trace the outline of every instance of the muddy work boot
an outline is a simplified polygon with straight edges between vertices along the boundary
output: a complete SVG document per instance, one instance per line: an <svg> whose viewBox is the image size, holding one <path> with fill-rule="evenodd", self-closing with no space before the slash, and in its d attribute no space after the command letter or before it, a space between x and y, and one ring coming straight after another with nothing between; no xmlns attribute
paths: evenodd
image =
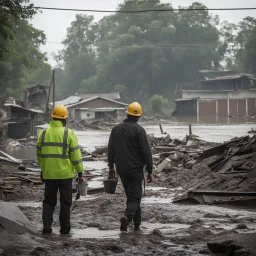
<svg viewBox="0 0 256 256"><path fill-rule="evenodd" d="M139 225L135 225L134 228L135 233L137 231L141 231L140 226Z"/></svg>
<svg viewBox="0 0 256 256"><path fill-rule="evenodd" d="M124 231L127 232L128 224L127 218L124 216L120 218L120 231Z"/></svg>
<svg viewBox="0 0 256 256"><path fill-rule="evenodd" d="M70 232L70 228L61 228L60 230L60 234L65 235L69 234Z"/></svg>
<svg viewBox="0 0 256 256"><path fill-rule="evenodd" d="M51 234L52 232L52 228L48 227L47 227L43 228L43 229L42 233L45 234Z"/></svg>

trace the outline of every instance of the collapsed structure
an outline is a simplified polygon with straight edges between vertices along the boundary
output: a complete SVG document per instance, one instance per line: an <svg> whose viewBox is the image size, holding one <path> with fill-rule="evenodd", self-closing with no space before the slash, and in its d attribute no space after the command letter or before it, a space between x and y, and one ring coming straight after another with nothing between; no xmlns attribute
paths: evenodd
<svg viewBox="0 0 256 256"><path fill-rule="evenodd" d="M0 99L0 119L0 140L2 144L7 137L14 139L19 139L32 136L37 136L38 128L40 129L44 121L48 118L49 110L53 107L53 103L49 103L50 93L51 88L47 85L38 84L26 89L24 99L23 101L18 101L13 98L5 99ZM126 103L120 102L120 92L115 93L95 94L84 94L71 96L64 100L55 102L55 105L64 105L69 111L69 118L75 120L70 124L79 129L86 129L87 126L96 128L97 129L106 127L101 124L96 123L91 125L89 122L93 120L122 120L125 115Z"/></svg>

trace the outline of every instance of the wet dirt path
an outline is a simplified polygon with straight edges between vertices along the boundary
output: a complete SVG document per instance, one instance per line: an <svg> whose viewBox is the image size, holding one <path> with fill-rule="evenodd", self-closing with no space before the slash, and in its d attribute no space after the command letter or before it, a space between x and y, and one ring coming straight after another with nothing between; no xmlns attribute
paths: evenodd
<svg viewBox="0 0 256 256"><path fill-rule="evenodd" d="M182 188L147 187L146 194L142 200L143 221L140 232L134 232L132 224L127 234L119 231L119 219L122 215L125 207L125 197L119 183L116 195L110 195L105 193L83 197L75 202L77 206L72 212L71 220L72 226L72 230L70 236L63 237L59 235L58 212L60 206L57 206L54 218L53 229L53 235L49 237L43 237L44 245L47 249L47 253L51 249L51 255L64 255L64 251L71 250L77 253L81 250L86 254L71 254L75 255L164 255L212 255L209 251L206 244L209 239L222 235L245 233L251 233L255 232L256 224L256 214L254 210L228 207L221 207L205 205L184 205L172 204L172 199L177 195L183 193ZM41 202L16 202L37 229L39 234L42 228L41 217L42 206ZM56 244L62 244L69 243L68 248L63 247L55 248ZM48 243L50 238L51 243Z"/></svg>
<svg viewBox="0 0 256 256"><path fill-rule="evenodd" d="M23 235L0 233L1 238L0 245L0 255L85 255L179 255L212 255L207 248L207 240L223 235L245 233L256 233L256 210L231 207L202 205L180 205L172 203L173 198L186 192L180 187L176 188L165 187L164 183L158 187L153 184L146 187L146 195L142 200L143 221L140 232L134 232L132 225L128 233L119 232L119 219L123 214L126 201L120 182L119 182L116 195L111 195L103 193L83 197L72 203L77 206L71 213L72 230L70 236L60 236L58 219L59 205L57 205L54 217L53 232L51 236L41 236L42 224L41 220L42 208L42 200L16 202L27 217L36 228L38 233L34 235L27 234ZM241 125L209 126L193 126L193 132L205 140L221 142L235 136L244 136L253 127L251 123ZM86 131L77 133L80 144L86 146L89 151L93 150L96 146L102 146L107 144L110 131ZM105 162L85 162L84 166L90 174L96 174L94 178L89 181L89 188L102 187L102 174L107 175L107 166ZM170 134L172 138L182 139L188 132L188 125L172 125L164 124L163 129ZM160 134L159 127L155 125L146 125L145 128L149 133ZM15 154L8 152L12 155L19 158L19 152L16 148ZM33 159L33 149L26 158ZM43 197L43 188L38 187L39 192Z"/></svg>

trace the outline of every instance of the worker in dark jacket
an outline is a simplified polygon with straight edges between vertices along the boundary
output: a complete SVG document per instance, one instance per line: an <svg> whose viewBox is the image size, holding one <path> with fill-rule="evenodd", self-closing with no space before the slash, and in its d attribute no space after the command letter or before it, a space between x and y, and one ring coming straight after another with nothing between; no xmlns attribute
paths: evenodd
<svg viewBox="0 0 256 256"><path fill-rule="evenodd" d="M127 204L124 215L120 220L120 231L127 231L128 224L132 222L135 224L134 230L136 231L140 230L141 218L141 210L140 206L142 194L142 184L144 177L143 169L145 168L148 174L147 179L148 183L152 181L152 155L151 151L144 128L140 126L137 122L142 114L142 108L140 104L136 102L129 104L127 111L127 119L113 128L109 139L108 148L109 177L115 177L116 173L120 176L127 198Z"/></svg>

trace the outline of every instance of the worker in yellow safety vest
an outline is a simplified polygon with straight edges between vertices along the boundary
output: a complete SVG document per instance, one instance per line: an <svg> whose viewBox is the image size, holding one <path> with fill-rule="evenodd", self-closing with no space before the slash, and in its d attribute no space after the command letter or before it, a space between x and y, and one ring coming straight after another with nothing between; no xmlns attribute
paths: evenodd
<svg viewBox="0 0 256 256"><path fill-rule="evenodd" d="M78 174L78 181L83 182L84 180L82 176L83 172L82 156L81 153L76 136L72 130L65 127L68 115L67 109L62 105L58 105L53 110L51 116L53 118L48 128L40 131L37 143L37 153L38 161L42 169L41 176L42 179L45 184L42 219L43 219L43 234L50 234L52 231L53 213L57 202L58 189L60 193L60 211L59 215L60 229L60 234L69 234L71 228L70 221L70 210L72 203L72 182L75 175L74 168Z"/></svg>

